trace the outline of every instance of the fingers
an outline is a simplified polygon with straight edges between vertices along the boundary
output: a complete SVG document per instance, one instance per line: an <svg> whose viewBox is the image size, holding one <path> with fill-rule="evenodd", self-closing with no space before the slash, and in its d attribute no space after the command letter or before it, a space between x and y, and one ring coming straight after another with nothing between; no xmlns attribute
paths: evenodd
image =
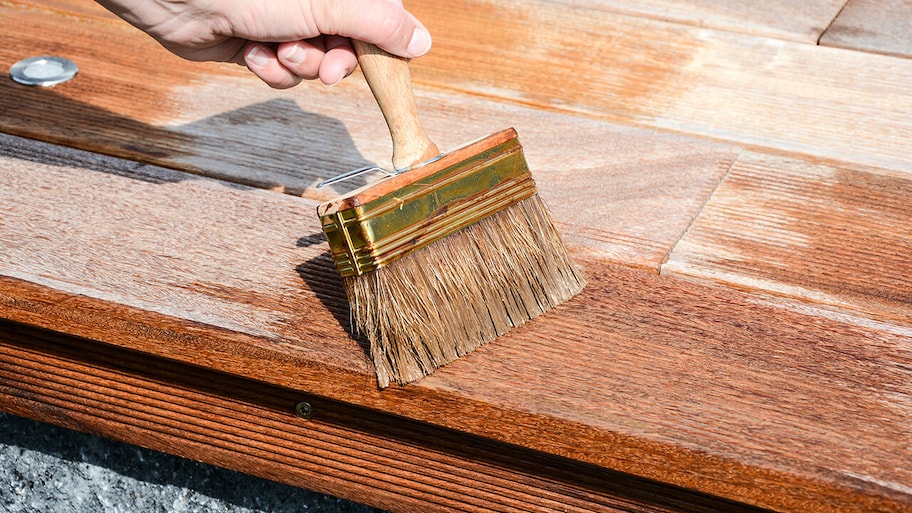
<svg viewBox="0 0 912 513"><path fill-rule="evenodd" d="M280 43L247 43L242 51L243 61L252 72L274 88L290 88L304 79L318 79L329 85L337 83L352 72L357 65L357 60L351 48L349 38L354 38L374 44L393 54L408 58L420 57L429 51L432 43L428 30L410 13L403 8L401 0L310 0L308 11L310 16L290 17L279 8L284 3L266 3L266 10L258 13L258 18L241 16L245 23L237 22L234 37L251 41L287 41Z"/></svg>
<svg viewBox="0 0 912 513"><path fill-rule="evenodd" d="M326 36L304 41L281 43L274 49L272 45L260 43L248 43L243 50L243 60L248 69L273 88L282 89L293 87L303 80L319 79L327 85L335 85L353 72L357 65L357 59L347 38L336 36Z"/></svg>
<svg viewBox="0 0 912 513"><path fill-rule="evenodd" d="M279 44L277 54L280 63L291 72L300 77L307 80L312 80L318 78L320 66L324 56L325 50L308 41L296 41Z"/></svg>
<svg viewBox="0 0 912 513"><path fill-rule="evenodd" d="M305 41L299 41L280 44L277 53L280 61L288 70L300 77L309 80L318 78L327 85L334 85L352 73L357 65L357 59L347 38L336 36L324 36Z"/></svg>
<svg viewBox="0 0 912 513"><path fill-rule="evenodd" d="M328 85L335 85L354 71L358 64L356 55L348 38L337 36L327 36L323 39L326 45L326 52L320 66L319 77L322 82Z"/></svg>
<svg viewBox="0 0 912 513"><path fill-rule="evenodd" d="M243 49L244 60L249 70L273 88L280 89L286 89L294 86L301 82L301 77L288 70L279 60L274 49L269 45L258 43L248 43Z"/></svg>
<svg viewBox="0 0 912 513"><path fill-rule="evenodd" d="M244 7L221 15L230 20L231 36L251 41L277 42L307 40L322 35L334 35L362 40L376 45L391 53L407 58L420 57L429 51L431 46L431 35L418 19L404 8L400 0L289 0L285 2L240 2ZM296 10L289 10L289 4L298 6ZM299 13L301 15L289 15L289 11Z"/></svg>

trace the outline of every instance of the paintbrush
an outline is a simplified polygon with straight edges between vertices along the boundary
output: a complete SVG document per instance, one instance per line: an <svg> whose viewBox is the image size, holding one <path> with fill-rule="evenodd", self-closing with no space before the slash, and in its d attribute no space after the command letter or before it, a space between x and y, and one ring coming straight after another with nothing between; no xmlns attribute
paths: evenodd
<svg viewBox="0 0 912 513"><path fill-rule="evenodd" d="M365 42L353 41L361 69L388 124L393 143L393 170L383 179L320 205L317 210L350 305L354 331L367 338L380 387L387 387L391 380L404 384L415 381L576 295L586 283L571 259L537 191L515 131L509 128L442 155L419 123L407 62Z"/></svg>

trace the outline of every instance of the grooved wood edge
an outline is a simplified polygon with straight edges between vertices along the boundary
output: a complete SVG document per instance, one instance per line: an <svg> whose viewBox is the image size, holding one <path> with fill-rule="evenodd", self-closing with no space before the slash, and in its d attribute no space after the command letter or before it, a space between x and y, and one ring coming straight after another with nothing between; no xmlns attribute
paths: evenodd
<svg viewBox="0 0 912 513"><path fill-rule="evenodd" d="M760 510L562 459L497 443L314 396L199 369L7 321L0 321L0 410L109 437L393 511L564 512L678 511L697 512L726 511L749 513ZM306 420L293 415L296 402L309 401L313 416Z"/></svg>

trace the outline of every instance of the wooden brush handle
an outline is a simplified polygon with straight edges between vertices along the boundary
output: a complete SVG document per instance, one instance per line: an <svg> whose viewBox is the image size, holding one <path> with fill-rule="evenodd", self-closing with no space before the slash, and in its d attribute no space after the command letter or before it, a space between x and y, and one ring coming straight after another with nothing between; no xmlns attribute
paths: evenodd
<svg viewBox="0 0 912 513"><path fill-rule="evenodd" d="M389 127L393 144L392 163L396 169L402 169L427 161L440 153L437 147L426 134L418 119L416 102L412 90L408 62L404 59L388 53L374 45L353 39L352 43L358 58L360 67Z"/></svg>

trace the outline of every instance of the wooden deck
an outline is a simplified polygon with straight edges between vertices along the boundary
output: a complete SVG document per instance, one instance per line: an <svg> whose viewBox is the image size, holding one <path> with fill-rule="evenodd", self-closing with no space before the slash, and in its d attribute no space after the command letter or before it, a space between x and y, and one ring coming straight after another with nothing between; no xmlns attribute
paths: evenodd
<svg viewBox="0 0 912 513"><path fill-rule="evenodd" d="M413 385L378 390L366 351L349 335L347 307L314 208L343 189L317 190L313 185L342 171L389 159L388 133L366 86L357 76L331 88L315 84L274 92L238 66L183 62L93 3L71 0L0 0L0 69L28 56L50 54L71 58L81 69L74 81L45 90L0 79L0 410L130 442L395 511L907 512L912 510L912 7L908 0L715 1L705 0L433 0L407 3L436 36L433 51L412 64L418 102L429 133L444 150L510 126L517 128L538 187L590 284L579 297ZM299 403L309 404L309 417L295 416Z"/></svg>

